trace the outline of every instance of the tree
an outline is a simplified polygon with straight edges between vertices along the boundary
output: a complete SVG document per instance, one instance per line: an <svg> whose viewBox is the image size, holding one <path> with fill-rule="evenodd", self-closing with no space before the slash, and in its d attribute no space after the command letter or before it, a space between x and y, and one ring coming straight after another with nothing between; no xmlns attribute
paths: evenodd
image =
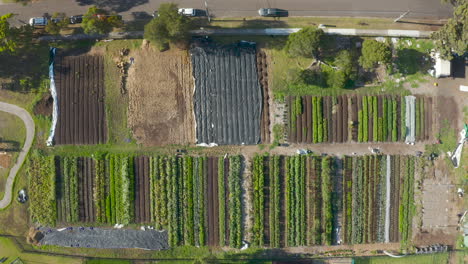
<svg viewBox="0 0 468 264"><path fill-rule="evenodd" d="M60 34L60 32L63 28L67 27L69 23L69 19L67 18L65 13L57 13L57 12L53 14L52 18L46 26L45 29L46 32L50 34L56 35Z"/></svg>
<svg viewBox="0 0 468 264"><path fill-rule="evenodd" d="M340 70L335 70L337 71L333 71L328 77L327 82L328 86L335 88L345 88L347 81L348 83L348 78L344 71Z"/></svg>
<svg viewBox="0 0 468 264"><path fill-rule="evenodd" d="M14 15L10 13L0 17L0 52L14 52L17 46L17 41L16 37L17 37L16 33L14 29L10 27L8 20L10 18Z"/></svg>
<svg viewBox="0 0 468 264"><path fill-rule="evenodd" d="M357 78L357 64L355 59L353 55L347 50L343 50L339 52L339 53L336 57L334 63L336 67L338 67L339 70L343 72L347 79L354 80Z"/></svg>
<svg viewBox="0 0 468 264"><path fill-rule="evenodd" d="M462 55L468 51L468 3L464 0L452 0L451 3L454 4L454 12L453 17L449 19L447 23L440 29L432 34L431 37L435 42L436 49L440 52L441 57L447 59L452 59L452 53L457 53L455 54Z"/></svg>
<svg viewBox="0 0 468 264"><path fill-rule="evenodd" d="M106 34L110 32L115 28L123 26L122 18L116 14L110 14L106 11L95 6L89 8L87 13L83 16L83 20L81 25L84 30L85 34Z"/></svg>
<svg viewBox="0 0 468 264"><path fill-rule="evenodd" d="M169 43L175 43L186 40L188 34L190 19L182 14L179 14L177 5L173 3L162 3L158 10L158 16L152 19L145 27L144 38L153 42L158 46L160 50L164 50L168 48Z"/></svg>
<svg viewBox="0 0 468 264"><path fill-rule="evenodd" d="M324 34L323 30L317 28L311 27L305 27L296 33L290 34L287 41L285 48L288 53L292 56L296 57L297 56L309 57L310 58L316 57L318 49L322 41Z"/></svg>
<svg viewBox="0 0 468 264"><path fill-rule="evenodd" d="M368 39L363 42L362 49L362 54L360 58L359 57L359 62L362 67L366 69L370 69L374 68L377 63L386 63L390 62L392 54L389 46L385 44L372 39Z"/></svg>

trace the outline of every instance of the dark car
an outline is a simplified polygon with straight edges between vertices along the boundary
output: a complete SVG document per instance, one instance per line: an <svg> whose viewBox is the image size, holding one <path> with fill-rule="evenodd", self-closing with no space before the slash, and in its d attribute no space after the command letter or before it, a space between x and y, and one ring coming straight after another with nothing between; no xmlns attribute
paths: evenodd
<svg viewBox="0 0 468 264"><path fill-rule="evenodd" d="M70 24L77 24L82 23L83 17L83 15L78 15L74 16L71 16L70 19Z"/></svg>
<svg viewBox="0 0 468 264"><path fill-rule="evenodd" d="M286 10L274 8L262 8L258 10L259 15L265 17L287 17L288 15L288 11Z"/></svg>

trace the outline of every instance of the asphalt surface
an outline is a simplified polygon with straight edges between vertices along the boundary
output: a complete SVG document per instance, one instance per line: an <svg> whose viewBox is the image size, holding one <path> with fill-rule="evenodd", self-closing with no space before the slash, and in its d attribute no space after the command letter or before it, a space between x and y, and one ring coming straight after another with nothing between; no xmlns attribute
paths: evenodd
<svg viewBox="0 0 468 264"><path fill-rule="evenodd" d="M23 148L20 153L15 164L11 169L8 176L5 187L5 192L4 196L0 202L0 209L7 207L10 203L12 199L12 195L13 187L14 180L30 149L32 144L35 132L35 125L33 120L30 114L26 110L15 105L10 104L2 102L0 102L0 110L17 116L22 119L25 125L27 133L26 134L26 139Z"/></svg>
<svg viewBox="0 0 468 264"><path fill-rule="evenodd" d="M257 9L265 7L274 7L289 10L289 16L336 16L359 17L381 17L396 18L401 14L409 10L408 18L419 18L442 19L452 17L452 8L448 5L442 5L439 0L322 0L207 0L206 5L211 16L218 17L249 17L258 16ZM2 4L0 0L0 14L11 13L18 14L12 24L27 23L30 17L35 17L56 12L64 12L70 15L84 14L91 5L97 5L121 14L126 21L148 17L156 10L161 2L165 2L169 0L39 0L34 3L24 6L20 4ZM205 9L205 0L174 0L181 7Z"/></svg>

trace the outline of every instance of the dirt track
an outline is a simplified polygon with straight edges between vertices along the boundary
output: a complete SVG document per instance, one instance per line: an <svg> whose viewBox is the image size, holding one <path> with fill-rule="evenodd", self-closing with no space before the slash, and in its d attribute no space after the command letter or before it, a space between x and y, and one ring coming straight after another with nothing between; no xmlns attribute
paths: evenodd
<svg viewBox="0 0 468 264"><path fill-rule="evenodd" d="M135 63L129 67L127 88L129 96L128 123L138 143L148 146L153 146L173 144L186 144L195 142L194 127L193 104L192 98L194 86L191 71L189 53L174 48L164 52L159 52L144 42L142 48L131 53L130 57L134 57Z"/></svg>

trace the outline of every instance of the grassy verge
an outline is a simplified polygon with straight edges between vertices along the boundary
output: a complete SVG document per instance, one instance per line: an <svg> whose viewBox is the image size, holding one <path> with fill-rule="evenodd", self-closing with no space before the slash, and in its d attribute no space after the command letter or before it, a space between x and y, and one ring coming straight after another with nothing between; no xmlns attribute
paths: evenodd
<svg viewBox="0 0 468 264"><path fill-rule="evenodd" d="M342 17L292 17L282 18L278 20L271 18L254 17L236 18L227 17L229 18L216 18L212 19L210 25L206 24L206 19L201 18L194 22L195 25L199 25L207 27L220 28L255 28L278 27L285 27L294 28L308 26L316 26L323 24L332 27L344 28L377 29L407 29L430 30L435 30L439 27L433 25L435 21L420 21L423 23L410 23L415 21L405 20L409 23L394 23L393 19L381 18L364 18Z"/></svg>
<svg viewBox="0 0 468 264"><path fill-rule="evenodd" d="M51 264L68 263L72 264L73 263L83 263L82 258L72 257L67 257L49 256L41 254L28 253L22 252L10 238L0 237L0 256L9 258L5 263L8 264L14 261L15 259L20 258L23 262L28 263L47 263Z"/></svg>
<svg viewBox="0 0 468 264"><path fill-rule="evenodd" d="M417 255L402 257L404 258L381 257L368 257L356 258L354 259L356 264L429 264L448 263L448 253L440 253L438 254Z"/></svg>

